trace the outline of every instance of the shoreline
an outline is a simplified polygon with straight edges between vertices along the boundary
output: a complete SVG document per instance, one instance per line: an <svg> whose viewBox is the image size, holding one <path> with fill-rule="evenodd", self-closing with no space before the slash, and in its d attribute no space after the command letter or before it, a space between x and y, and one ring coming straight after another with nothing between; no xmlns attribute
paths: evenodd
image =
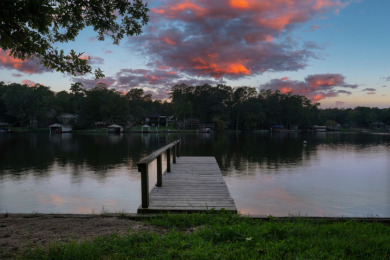
<svg viewBox="0 0 390 260"><path fill-rule="evenodd" d="M166 213L143 214L133 213L124 213L108 213L94 214L60 213L0 213L0 219L9 218L19 218L28 219L44 217L50 217L54 219L71 218L80 219L103 218L122 218L132 220L138 220L154 218L159 217L166 215ZM369 222L390 223L390 217L360 217L326 216L276 216L268 215L270 216L262 215L245 215L238 213L237 215L251 219L283 221L294 220L298 219L305 220L311 220L315 221L322 220L340 222L350 221ZM186 213L169 213L172 214L188 214Z"/></svg>
<svg viewBox="0 0 390 260"><path fill-rule="evenodd" d="M120 134L157 134L161 133L166 134L172 133L189 134L232 134L243 133L248 134L271 133L337 133L360 134L371 134L390 135L390 132L385 129L375 130L369 130L362 128L356 128L352 129L344 129L337 131L324 131L324 132L309 130L285 130L273 132L269 130L226 130L222 132L216 132L206 133L191 129L181 130L177 129L171 130L141 131L142 130L125 130L122 132ZM29 133L50 133L49 128L38 128L36 129L12 129L8 132L0 132L0 134L12 134ZM60 132L59 134L67 133L82 134L114 134L112 133L108 133L105 129L84 129L82 130L74 130L70 132ZM119 133L113 133L115 134L119 134Z"/></svg>

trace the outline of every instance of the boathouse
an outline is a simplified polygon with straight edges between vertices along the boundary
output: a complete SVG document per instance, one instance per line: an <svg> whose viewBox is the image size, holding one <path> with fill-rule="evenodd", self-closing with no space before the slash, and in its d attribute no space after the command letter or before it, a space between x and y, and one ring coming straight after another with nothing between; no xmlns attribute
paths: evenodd
<svg viewBox="0 0 390 260"><path fill-rule="evenodd" d="M119 125L114 124L107 127L107 132L110 133L122 133L123 131L123 127Z"/></svg>
<svg viewBox="0 0 390 260"><path fill-rule="evenodd" d="M73 128L72 126L66 125L57 124L53 124L49 126L50 132L51 133L62 133L71 132Z"/></svg>

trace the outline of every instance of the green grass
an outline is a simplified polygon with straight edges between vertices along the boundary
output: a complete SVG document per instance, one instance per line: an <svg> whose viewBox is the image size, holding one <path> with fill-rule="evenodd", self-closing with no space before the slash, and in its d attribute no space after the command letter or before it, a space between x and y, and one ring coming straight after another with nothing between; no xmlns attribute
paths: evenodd
<svg viewBox="0 0 390 260"><path fill-rule="evenodd" d="M389 224L352 221L341 222L322 220L307 220L300 218L293 218L289 220L275 220L271 217L267 220L257 220L227 213L221 214L170 214L159 217L142 220L152 225L161 227L167 231L162 233L142 232L135 233L131 232L123 236L115 234L105 237L101 237L89 242L74 242L66 244L57 244L45 249L34 249L18 257L32 259L137 259L141 258L154 259L170 259L174 258L183 259L390 259L390 228Z"/></svg>

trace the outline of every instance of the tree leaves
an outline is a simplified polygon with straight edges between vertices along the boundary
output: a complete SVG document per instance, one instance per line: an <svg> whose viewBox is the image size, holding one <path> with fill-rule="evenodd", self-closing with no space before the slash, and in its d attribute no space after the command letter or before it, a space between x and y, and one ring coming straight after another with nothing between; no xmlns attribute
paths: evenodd
<svg viewBox="0 0 390 260"><path fill-rule="evenodd" d="M104 40L106 36L110 37L114 44L119 44L120 40L125 36L139 35L142 31L142 26L149 21L147 4L139 0L130 1L124 0L33 0L26 1L21 0L1 0L0 5L0 48L10 51L10 55L21 60L30 59L34 57L38 58L45 67L76 76L91 73L92 69L87 60L81 57L82 53L77 53L72 49L69 54L64 54L63 50L57 50L54 43L74 41L80 31L87 27L92 27L97 33L99 40ZM104 77L102 70L98 69L94 73L96 78Z"/></svg>

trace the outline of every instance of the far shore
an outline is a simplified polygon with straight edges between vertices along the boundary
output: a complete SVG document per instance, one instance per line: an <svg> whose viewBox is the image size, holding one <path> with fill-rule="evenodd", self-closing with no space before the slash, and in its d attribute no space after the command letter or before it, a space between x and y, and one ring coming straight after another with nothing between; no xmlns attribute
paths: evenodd
<svg viewBox="0 0 390 260"><path fill-rule="evenodd" d="M390 129L377 129L355 128L342 128L336 131L332 131L318 132L310 130L303 131L301 130L287 130L287 129L275 132L276 133L288 133L292 132L297 133L352 133L375 134L390 134ZM140 134L167 133L165 134L174 133L188 133L211 134L209 133L205 133L197 129L185 129L165 128L161 128L155 129L148 131L143 131L137 128L126 129L125 128L122 133L131 134ZM13 133L50 133L50 129L48 127L42 128L11 127L10 127L8 132L4 133L0 132L0 133L4 134ZM271 133L271 130L262 129L260 130L224 130L223 132L211 131L211 133L223 134L236 133ZM102 134L106 134L108 133L106 128L90 128L86 129L75 129L68 133L81 133Z"/></svg>

